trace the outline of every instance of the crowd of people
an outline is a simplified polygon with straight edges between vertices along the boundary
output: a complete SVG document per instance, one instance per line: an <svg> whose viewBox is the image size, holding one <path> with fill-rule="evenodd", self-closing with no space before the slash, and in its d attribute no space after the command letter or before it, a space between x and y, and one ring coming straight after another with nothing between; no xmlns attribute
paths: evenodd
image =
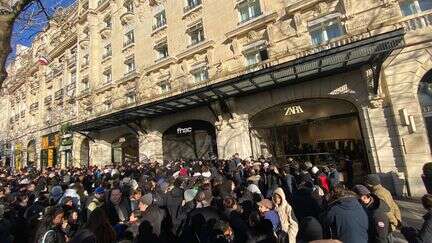
<svg viewBox="0 0 432 243"><path fill-rule="evenodd" d="M364 183L347 188L335 165L316 166L309 162L289 160L279 163L263 158L255 160L241 160L237 154L228 160L182 160L159 163L151 161L147 163L98 167L62 169L48 168L41 171L27 168L14 173L5 168L0 171L0 243L116 243L150 243L154 242L181 243L250 243L317 242L376 243L393 242L395 231L401 230L409 242L423 243L432 241L432 195L426 194L421 201L428 212L424 217L425 221L421 229L403 226L400 210L388 190L382 186L378 174L369 174L364 179Z"/></svg>

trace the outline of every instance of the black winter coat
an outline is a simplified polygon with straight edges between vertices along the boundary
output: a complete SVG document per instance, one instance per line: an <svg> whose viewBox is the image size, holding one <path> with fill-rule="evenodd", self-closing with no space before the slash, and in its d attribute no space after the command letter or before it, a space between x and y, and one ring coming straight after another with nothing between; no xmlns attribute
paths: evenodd
<svg viewBox="0 0 432 243"><path fill-rule="evenodd" d="M166 216L165 210L161 209L155 205L152 205L148 207L144 213L142 218L141 219L141 223L147 221L151 225L153 229L153 233L158 237L160 236L162 229L162 223Z"/></svg>
<svg viewBox="0 0 432 243"><path fill-rule="evenodd" d="M326 233L327 238L334 239L338 239L343 242L356 243L363 243L368 242L368 217L365 211L355 197L343 197L329 205L329 208L325 216L323 224L323 228Z"/></svg>
<svg viewBox="0 0 432 243"><path fill-rule="evenodd" d="M382 200L376 196L372 194L374 200L372 204L365 207L369 220L369 231L368 229L369 241L371 243L388 243L388 236L390 227L388 218L387 214L390 210L389 206Z"/></svg>

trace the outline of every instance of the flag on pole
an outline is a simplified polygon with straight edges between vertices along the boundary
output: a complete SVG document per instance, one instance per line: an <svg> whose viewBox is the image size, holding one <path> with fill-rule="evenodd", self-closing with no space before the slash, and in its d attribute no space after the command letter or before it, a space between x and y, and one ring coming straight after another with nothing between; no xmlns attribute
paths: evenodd
<svg viewBox="0 0 432 243"><path fill-rule="evenodd" d="M48 65L49 63L48 59L45 57L44 56L40 56L37 61L38 64L43 65Z"/></svg>

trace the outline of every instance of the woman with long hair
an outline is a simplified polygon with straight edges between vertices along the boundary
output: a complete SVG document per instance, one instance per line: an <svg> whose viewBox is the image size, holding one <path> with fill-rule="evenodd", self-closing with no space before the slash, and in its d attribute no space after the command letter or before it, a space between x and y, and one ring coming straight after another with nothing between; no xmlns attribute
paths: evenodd
<svg viewBox="0 0 432 243"><path fill-rule="evenodd" d="M38 243L62 243L66 242L66 237L62 228L64 221L64 211L62 207L57 206L53 207L49 207L46 212L41 222L36 234L36 238Z"/></svg>
<svg viewBox="0 0 432 243"><path fill-rule="evenodd" d="M114 243L116 240L116 234L114 230L110 224L108 219L104 212L101 208L97 208L93 210L84 226L76 235L71 242L72 243Z"/></svg>
<svg viewBox="0 0 432 243"><path fill-rule="evenodd" d="M272 200L275 206L275 210L276 210L279 216L281 224L282 230L288 234L288 237L289 241L287 242L296 242L296 238L298 231L298 225L295 219L295 217L292 208L287 201L286 198L285 194L282 188L276 188L274 192L273 193Z"/></svg>

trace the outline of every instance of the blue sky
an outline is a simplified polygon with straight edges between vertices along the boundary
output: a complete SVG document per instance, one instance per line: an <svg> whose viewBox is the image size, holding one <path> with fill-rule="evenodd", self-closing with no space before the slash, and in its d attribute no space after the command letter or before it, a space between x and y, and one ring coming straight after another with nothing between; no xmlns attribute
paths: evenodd
<svg viewBox="0 0 432 243"><path fill-rule="evenodd" d="M41 7L37 5L35 1L32 5L28 7L25 11L21 13L14 25L14 28L12 36L11 44L13 51L9 57L9 60L12 60L15 56L16 45L19 44L27 46L30 46L36 34L40 32L47 24L47 19L44 13L40 12ZM52 16L57 9L62 7L66 7L70 5L77 0L41 0L42 3L48 15Z"/></svg>

